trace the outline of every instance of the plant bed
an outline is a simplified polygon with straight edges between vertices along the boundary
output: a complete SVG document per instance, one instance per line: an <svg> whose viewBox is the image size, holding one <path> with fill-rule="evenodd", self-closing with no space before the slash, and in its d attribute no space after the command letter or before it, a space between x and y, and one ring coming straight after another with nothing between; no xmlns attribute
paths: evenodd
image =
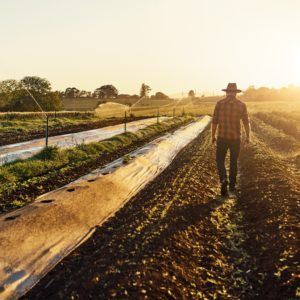
<svg viewBox="0 0 300 300"><path fill-rule="evenodd" d="M107 140L99 142L79 145L75 147L67 149L59 149L55 147L45 148L43 151L31 158L23 161L16 161L7 165L0 167L0 198L1 200L0 211L5 212L22 206L32 201L39 195L62 186L95 169L100 167L117 158L124 155L170 130L174 130L183 125L194 120L190 117L183 117L171 119L157 124L151 125L134 133L126 133L115 136Z"/></svg>
<svg viewBox="0 0 300 300"><path fill-rule="evenodd" d="M177 155L173 162L168 168L94 233L92 237L51 270L23 299L84 299L227 299L296 299L297 287L296 279L297 253L295 235L299 216L297 220L296 200L299 196L299 184L286 167L285 160L281 160L256 137L248 148L242 148L240 186L236 197L218 197L218 182L214 158L214 150L211 145L209 131L206 130Z"/></svg>
<svg viewBox="0 0 300 300"><path fill-rule="evenodd" d="M45 137L45 120L41 117L39 118L32 118L5 120L0 120L0 146L27 141L30 140ZM74 115L73 117L69 117L62 115L64 116L58 118L50 117L49 120L49 136L54 136L78 132L110 126L124 123L124 118L119 118L101 119L91 115ZM148 118L146 117L128 117L127 122L137 121L138 120Z"/></svg>
<svg viewBox="0 0 300 300"><path fill-rule="evenodd" d="M256 136L252 145L242 151L242 162L241 191L239 199L240 208L244 213L246 225L245 226L248 236L245 242L247 246L248 252L256 268L250 270L251 280L256 283L256 293L259 299L296 299L299 294L299 286L297 292L297 276L299 276L297 269L299 262L297 258L298 253L297 236L299 221L300 176L295 174L293 169L288 162L277 155L260 139L260 136Z"/></svg>

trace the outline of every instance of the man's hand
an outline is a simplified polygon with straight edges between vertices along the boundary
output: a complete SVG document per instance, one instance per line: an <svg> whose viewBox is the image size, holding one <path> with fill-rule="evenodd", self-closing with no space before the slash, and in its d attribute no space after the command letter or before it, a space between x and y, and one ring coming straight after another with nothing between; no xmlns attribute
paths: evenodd
<svg viewBox="0 0 300 300"><path fill-rule="evenodd" d="M214 137L212 137L212 145L215 146L216 146L216 138Z"/></svg>

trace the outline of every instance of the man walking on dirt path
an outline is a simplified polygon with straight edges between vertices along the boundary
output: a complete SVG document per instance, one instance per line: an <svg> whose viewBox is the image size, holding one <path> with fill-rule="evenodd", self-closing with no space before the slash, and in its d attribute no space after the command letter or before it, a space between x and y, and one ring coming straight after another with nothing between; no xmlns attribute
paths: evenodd
<svg viewBox="0 0 300 300"><path fill-rule="evenodd" d="M237 171L237 162L240 150L240 143L241 129L240 122L242 119L246 133L246 143L249 144L250 128L246 104L236 98L237 93L242 92L237 87L236 83L229 83L226 89L221 90L226 92L226 98L219 101L216 104L212 120L212 143L217 145L216 156L217 165L221 186L221 195L226 197L228 184L226 168L225 167L225 157L229 148L230 154L229 190L233 193L235 190ZM218 136L216 140L216 131L218 127Z"/></svg>

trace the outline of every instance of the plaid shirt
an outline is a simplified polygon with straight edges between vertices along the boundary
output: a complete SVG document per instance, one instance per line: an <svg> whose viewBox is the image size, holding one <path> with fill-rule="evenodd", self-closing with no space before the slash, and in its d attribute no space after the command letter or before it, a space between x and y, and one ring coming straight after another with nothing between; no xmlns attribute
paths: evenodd
<svg viewBox="0 0 300 300"><path fill-rule="evenodd" d="M231 140L235 140L240 139L240 120L243 120L244 126L248 126L249 121L246 104L234 97L230 96L224 99L217 102L214 112L212 120L212 124L218 124L218 137Z"/></svg>

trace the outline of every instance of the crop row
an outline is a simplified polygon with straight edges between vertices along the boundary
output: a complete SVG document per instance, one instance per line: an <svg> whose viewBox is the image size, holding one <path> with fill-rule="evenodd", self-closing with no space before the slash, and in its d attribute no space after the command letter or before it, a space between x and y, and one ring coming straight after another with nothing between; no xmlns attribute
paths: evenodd
<svg viewBox="0 0 300 300"><path fill-rule="evenodd" d="M5 165L0 168L0 212L14 207L23 206L26 202L30 201L36 196L42 193L65 184L79 177L96 168L106 162L109 157L117 158L120 154L125 155L131 147L144 143L148 140L153 138L164 132L178 127L191 121L192 117L178 117L159 123L151 125L134 133L129 132L115 136L107 140L86 144L81 144L75 147L66 149L61 149L54 147L45 148L41 152L29 159L17 161Z"/></svg>
<svg viewBox="0 0 300 300"><path fill-rule="evenodd" d="M253 115L258 118L264 122L278 129L283 131L285 133L294 137L299 140L300 140L300 120L299 118L297 122L297 117L296 113L286 113L272 112L268 113L264 112L258 112ZM292 117L289 116L291 115Z"/></svg>
<svg viewBox="0 0 300 300"><path fill-rule="evenodd" d="M273 150L286 154L296 152L299 148L299 142L293 136L289 135L267 123L256 117L252 117L251 124L253 131L263 138L264 142Z"/></svg>
<svg viewBox="0 0 300 300"><path fill-rule="evenodd" d="M0 113L0 120L24 120L40 118L44 118L45 114L41 112L8 112L4 113ZM84 112L74 111L51 111L53 112L48 112L46 113L48 117L60 117L75 118L79 118L90 117L94 116L94 112L88 111Z"/></svg>
<svg viewBox="0 0 300 300"><path fill-rule="evenodd" d="M285 159L277 155L264 143L264 137L259 134L255 134L252 140L250 147L244 148L241 152L240 208L244 211L244 216L246 224L245 230L247 230L248 238L245 242L248 247L248 252L251 256L256 267L249 272L251 281L256 283L256 292L260 295L258 299L293 299L297 297L297 242L296 238L297 234L297 226L299 221L297 217L297 201L300 195L299 179L294 172Z"/></svg>

